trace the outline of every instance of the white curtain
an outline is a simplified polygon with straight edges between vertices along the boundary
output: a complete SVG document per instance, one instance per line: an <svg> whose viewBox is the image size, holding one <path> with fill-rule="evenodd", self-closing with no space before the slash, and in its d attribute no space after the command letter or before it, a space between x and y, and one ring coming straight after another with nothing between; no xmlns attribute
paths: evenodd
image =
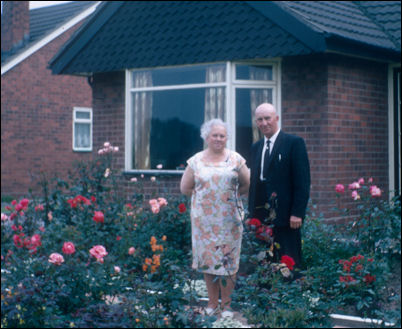
<svg viewBox="0 0 402 329"><path fill-rule="evenodd" d="M75 146L79 148L86 148L90 147L90 125L88 124L76 123L75 126Z"/></svg>
<svg viewBox="0 0 402 329"><path fill-rule="evenodd" d="M150 169L150 137L152 113L152 92L137 92L133 94L133 152L135 159L134 168L139 169ZM152 86L152 74L148 71L143 72L133 72L133 86L136 88Z"/></svg>
<svg viewBox="0 0 402 329"><path fill-rule="evenodd" d="M255 110L257 106L263 103L272 103L272 89L250 89L250 95L251 117L252 125L253 143L257 141L262 138L262 136L258 129L256 125L255 118ZM269 80L269 72L266 70L258 70L258 67L250 66L250 80L261 80L265 81Z"/></svg>
<svg viewBox="0 0 402 329"><path fill-rule="evenodd" d="M219 87L217 88L207 88L205 94L205 109L204 120L205 122L215 118L219 118L225 121L225 87ZM225 82L225 66L215 66L207 68L206 73L206 82Z"/></svg>

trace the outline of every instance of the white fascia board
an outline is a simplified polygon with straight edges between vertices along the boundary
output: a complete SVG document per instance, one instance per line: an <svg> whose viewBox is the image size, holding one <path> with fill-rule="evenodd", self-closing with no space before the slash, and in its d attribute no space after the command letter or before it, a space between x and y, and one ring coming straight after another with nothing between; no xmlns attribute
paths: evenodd
<svg viewBox="0 0 402 329"><path fill-rule="evenodd" d="M65 24L60 27L34 44L23 52L11 60L7 63L1 66L1 76L7 72L16 66L37 51L55 39L85 18L94 12L96 8L101 2L97 2L97 3L70 20Z"/></svg>

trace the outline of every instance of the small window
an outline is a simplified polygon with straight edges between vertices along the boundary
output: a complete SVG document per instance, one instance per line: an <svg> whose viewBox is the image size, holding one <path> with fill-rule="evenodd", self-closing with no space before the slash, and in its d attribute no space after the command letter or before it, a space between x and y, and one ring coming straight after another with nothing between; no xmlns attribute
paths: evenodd
<svg viewBox="0 0 402 329"><path fill-rule="evenodd" d="M73 113L73 151L92 151L92 108L74 108Z"/></svg>

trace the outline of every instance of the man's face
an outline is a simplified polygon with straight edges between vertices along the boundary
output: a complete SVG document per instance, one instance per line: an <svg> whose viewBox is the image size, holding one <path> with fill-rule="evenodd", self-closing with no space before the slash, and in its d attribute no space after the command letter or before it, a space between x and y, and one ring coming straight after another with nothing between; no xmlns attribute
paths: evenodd
<svg viewBox="0 0 402 329"><path fill-rule="evenodd" d="M268 138L272 137L277 131L278 129L279 117L276 113L274 108L273 107L265 106L261 106L256 109L255 116L256 124L262 134Z"/></svg>

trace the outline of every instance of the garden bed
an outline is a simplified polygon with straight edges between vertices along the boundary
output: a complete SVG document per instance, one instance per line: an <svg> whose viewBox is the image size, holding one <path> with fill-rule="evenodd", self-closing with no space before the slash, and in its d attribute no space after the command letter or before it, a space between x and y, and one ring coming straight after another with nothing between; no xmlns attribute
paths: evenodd
<svg viewBox="0 0 402 329"><path fill-rule="evenodd" d="M122 198L114 174L112 153L107 153L92 162L79 164L66 182L58 178L53 182L42 181L44 196L21 198L3 207L1 236L2 302L2 328L17 327L210 327L219 319L204 316L201 309L206 295L198 296L192 281L201 279L201 275L191 270L191 226L188 198L165 199L158 194L151 200L145 200L140 178L136 183L137 191L129 201ZM289 278L290 268L284 262L276 263L266 258L267 246L256 239L256 232L244 224L241 269L246 275L238 275L233 298L233 308L240 313L235 320L246 319L242 324L257 327L326 327L334 325L330 315L344 310L346 315L357 315L363 318L371 318L401 327L400 266L401 213L399 200L390 202L371 197L363 198L363 192L369 193L369 185L358 190L362 198L356 200L360 219L339 231L336 225L328 225L310 212L303 226L303 252L306 267L300 280Z"/></svg>

